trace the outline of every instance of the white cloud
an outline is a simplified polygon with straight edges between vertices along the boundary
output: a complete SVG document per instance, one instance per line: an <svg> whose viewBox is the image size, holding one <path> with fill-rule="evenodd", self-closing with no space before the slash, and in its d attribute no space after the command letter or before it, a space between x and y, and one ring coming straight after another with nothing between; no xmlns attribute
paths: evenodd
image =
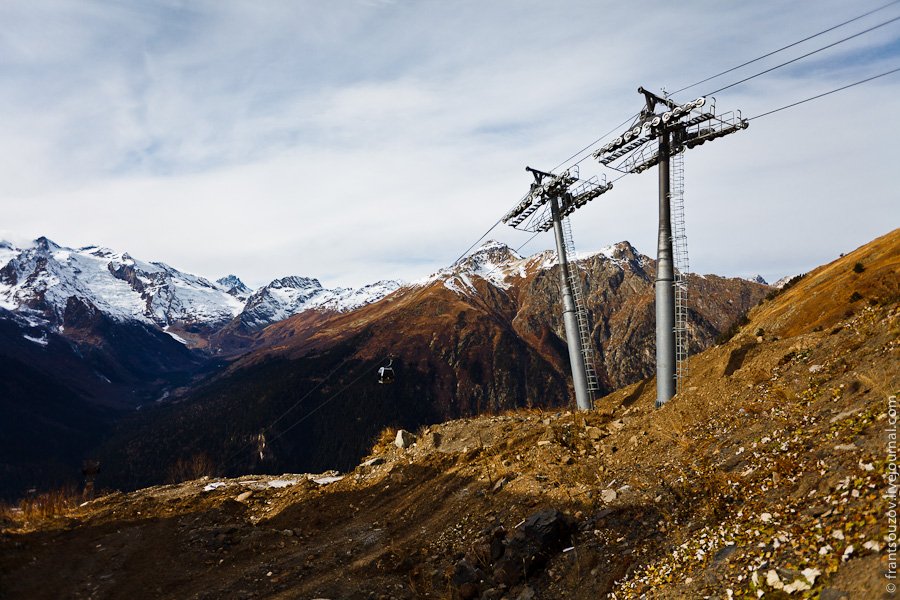
<svg viewBox="0 0 900 600"><path fill-rule="evenodd" d="M703 2L679 7L660 2L606 6L593 2L348 2L340 3L162 2L151 6L42 1L0 5L0 68L10 75L0 82L0 200L6 229L30 236L47 235L66 245L101 243L213 277L232 271L256 284L291 273L322 277L326 284L358 285L390 276L415 279L452 261L524 193L530 180L523 166L550 168L641 107L637 85L679 87L864 11L834 0L812 11L804 4ZM688 236L696 271L777 276L809 269L899 224L900 204L890 178L899 123L891 117L900 77L891 77L757 121L746 132L690 152L686 157ZM741 108L750 116L896 65L898 26L894 25L718 95L719 109ZM627 238L649 255L655 254L655 176L629 176L572 218L578 247L595 248ZM806 43L798 54L898 14L887 9L848 29ZM786 59L782 55L684 93L686 99ZM529 236L506 228L490 235L518 246ZM581 165L585 177L602 170L590 159ZM525 250L552 246L544 235Z"/></svg>

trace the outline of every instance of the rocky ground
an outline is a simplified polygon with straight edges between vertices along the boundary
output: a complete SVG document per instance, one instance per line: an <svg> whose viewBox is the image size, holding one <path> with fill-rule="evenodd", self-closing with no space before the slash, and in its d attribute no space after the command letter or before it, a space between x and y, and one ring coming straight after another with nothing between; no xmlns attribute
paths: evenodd
<svg viewBox="0 0 900 600"><path fill-rule="evenodd" d="M29 522L8 511L0 543L0 598L469 598L523 600L531 598L889 598L888 509L896 490L889 486L888 434L894 426L900 347L899 236L896 232L804 277L785 293L763 302L733 339L691 359L691 374L681 393L660 410L654 409L655 385L652 379L599 399L596 410L582 413L523 411L444 423L417 431L414 438L387 431L368 458L351 472L201 480L104 496L56 517Z"/></svg>

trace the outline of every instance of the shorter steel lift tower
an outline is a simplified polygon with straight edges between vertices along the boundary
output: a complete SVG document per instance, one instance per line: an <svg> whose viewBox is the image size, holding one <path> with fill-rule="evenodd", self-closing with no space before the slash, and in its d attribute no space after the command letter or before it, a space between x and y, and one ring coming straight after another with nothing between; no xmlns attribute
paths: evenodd
<svg viewBox="0 0 900 600"><path fill-rule="evenodd" d="M593 357L593 349L587 315L577 274L567 260L574 250L568 216L589 201L610 190L613 185L594 177L586 181L579 180L577 166L558 175L525 167L535 177L530 190L515 207L504 216L502 221L517 229L534 232L554 230L560 271L560 278L563 306L563 318L578 410L591 410L593 403L593 395L599 388Z"/></svg>
<svg viewBox="0 0 900 600"><path fill-rule="evenodd" d="M676 348L676 304L675 299L676 277L673 260L670 165L671 156L704 143L747 128L748 121L742 118L739 111L716 115L714 98L710 103L705 97L680 105L667 97L660 97L640 87L637 91L645 96L645 106L626 131L592 154L600 163L623 173L639 173L655 165L659 165L659 209L657 271L655 286L656 304L657 407L661 406L676 394L676 356L687 356L686 347L679 353Z"/></svg>

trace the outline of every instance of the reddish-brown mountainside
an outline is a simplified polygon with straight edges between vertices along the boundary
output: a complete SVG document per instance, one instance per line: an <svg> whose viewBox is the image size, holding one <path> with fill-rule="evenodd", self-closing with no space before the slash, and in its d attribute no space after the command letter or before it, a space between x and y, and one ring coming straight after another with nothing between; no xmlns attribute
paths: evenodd
<svg viewBox="0 0 900 600"><path fill-rule="evenodd" d="M106 447L105 456L117 485L161 481L172 464L187 457L206 455L227 473L243 472L252 467L268 470L348 468L365 452L371 440L385 426L413 427L459 417L522 407L566 406L569 401L569 367L559 307L558 270L552 252L521 259L505 246L490 242L455 266L423 282L403 288L379 301L346 314L306 312L263 329L253 342L258 348L237 360L225 372L190 392L178 403L139 415ZM647 376L653 372L653 296L654 261L637 253L630 244L622 243L578 262L598 352L602 394ZM722 329L761 299L771 289L745 280L692 276L696 301L692 316L694 350L707 346ZM374 372L393 354L397 380L392 386L377 385ZM269 464L259 464L257 447L264 437Z"/></svg>

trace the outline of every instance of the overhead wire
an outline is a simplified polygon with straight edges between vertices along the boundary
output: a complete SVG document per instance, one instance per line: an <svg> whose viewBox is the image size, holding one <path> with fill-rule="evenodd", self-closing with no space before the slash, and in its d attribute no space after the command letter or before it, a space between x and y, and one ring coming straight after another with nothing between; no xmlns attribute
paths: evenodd
<svg viewBox="0 0 900 600"><path fill-rule="evenodd" d="M679 93L774 55L778 53L835 30L899 3L900 0L895 0L888 3L844 21L801 39L715 74L672 92L671 95ZM844 39L777 66L748 78L707 94L711 95L718 92L786 65L853 38L864 34L897 20L899 17L884 22ZM550 171L555 171L583 153L591 149L633 119L637 115L633 115L608 132L592 142L557 165ZM591 155L589 154L569 166L579 165Z"/></svg>
<svg viewBox="0 0 900 600"><path fill-rule="evenodd" d="M789 104L754 116L747 119L748 121L757 119L848 89L895 73L900 72L900 66L893 69ZM361 374L275 436L266 441L270 444L283 436L331 402L369 373L364 369ZM332 376L346 364L349 358L344 361L265 428L262 432L268 432L288 414L326 382L330 380ZM518 252L543 232L539 231L534 233L514 251ZM230 465L231 461L246 450L252 443L243 446L239 451L228 458L224 464L226 466ZM498 265L481 277L485 279L499 268ZM614 179L610 183L620 180L630 173L623 173ZM496 224L477 241L481 241L498 224ZM458 264L459 259L453 263Z"/></svg>
<svg viewBox="0 0 900 600"><path fill-rule="evenodd" d="M705 96L710 96L741 84L803 59L850 40L897 21L900 20L900 16L898 16L883 22L847 37L841 39L792 59L769 68L712 91L706 93Z"/></svg>
<svg viewBox="0 0 900 600"><path fill-rule="evenodd" d="M339 396L365 376L370 374L368 370L363 369L360 375L355 378L349 383L333 394L324 401L304 415L278 434L269 440L269 443L273 442L280 438L303 422ZM384 357L377 362L382 362L388 357Z"/></svg>
<svg viewBox="0 0 900 600"><path fill-rule="evenodd" d="M455 265L463 258L477 245L495 229L502 221L502 216L480 237L454 261L451 264L451 266Z"/></svg>
<svg viewBox="0 0 900 600"><path fill-rule="evenodd" d="M824 92L789 104L754 116L747 119L748 121L757 119L812 101L835 93L853 87L890 75L894 73L900 72L900 66L893 69L864 79Z"/></svg>
<svg viewBox="0 0 900 600"><path fill-rule="evenodd" d="M730 68L683 87L670 94L674 95L732 72L852 23L897 4L900 0L894 0L883 5L829 27L825 29ZM861 31L754 74L705 94L709 96L731 88L828 49L900 20L900 17L894 17ZM569 162L587 152L622 127L637 117L641 113L635 113L607 132L562 161L550 170L552 172L564 166L568 168L579 165L590 157L590 152L574 162ZM839 91L892 73L892 71L798 102L752 118L754 119ZM502 217L459 256L452 264L456 264L492 232L502 221ZM610 182L618 181L630 173L623 173Z"/></svg>
<svg viewBox="0 0 900 600"><path fill-rule="evenodd" d="M551 169L550 168L551 173L582 153L588 150L614 133L620 128L638 116L641 113L636 113L629 117L624 121L586 146L563 161ZM572 165L579 164L588 157L585 157Z"/></svg>
<svg viewBox="0 0 900 600"><path fill-rule="evenodd" d="M671 94L676 94L746 66L834 30L900 2L896 0L783 47L679 89ZM895 17L837 41L722 87L704 95L712 95L773 71L865 34L899 20L900 17ZM900 67L893 69L750 117L747 121L758 119L898 72ZM342 394L366 375L369 371L363 370L360 375L266 442L271 443L285 435ZM271 432L273 427L329 380L348 362L349 357L262 430L264 432ZM565 165L571 160L589 150L640 114L636 113L612 129L552 168L551 172ZM455 265L496 228L503 221L501 217L451 264ZM240 450L228 458L224 464L225 468L238 456L251 446L252 442L242 446ZM539 235L540 231L534 233L514 251L518 252ZM630 173L625 172L609 182L613 183L620 180ZM579 164L588 158L590 153L570 165L570 167ZM500 267L498 265L481 277L486 278Z"/></svg>
<svg viewBox="0 0 900 600"><path fill-rule="evenodd" d="M686 86L672 92L672 95L677 94L747 66L783 51L830 32L854 22L896 4L900 3L900 0L895 0L886 4L823 30L757 57Z"/></svg>
<svg viewBox="0 0 900 600"><path fill-rule="evenodd" d="M345 364L349 361L350 357L347 357L320 381L296 401L279 416L260 431L264 434L270 432L278 422L279 422L323 385L330 380L333 375L343 368ZM248 442L241 446L239 450L228 456L223 463L223 467L229 466L232 461L253 445L253 442Z"/></svg>

